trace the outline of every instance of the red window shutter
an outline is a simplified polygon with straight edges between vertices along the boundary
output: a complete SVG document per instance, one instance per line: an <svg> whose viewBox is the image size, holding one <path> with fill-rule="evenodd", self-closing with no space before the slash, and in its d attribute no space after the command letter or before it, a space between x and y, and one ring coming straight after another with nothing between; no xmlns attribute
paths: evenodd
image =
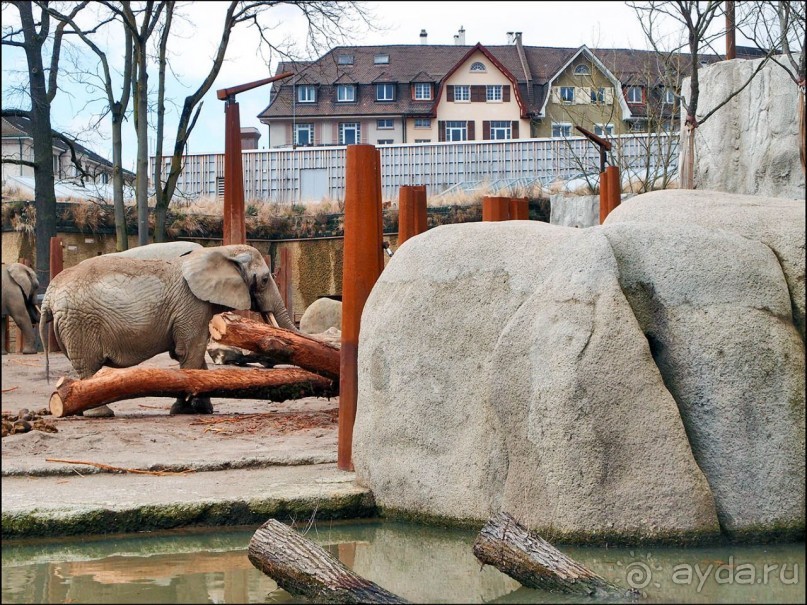
<svg viewBox="0 0 807 605"><path fill-rule="evenodd" d="M471 85L471 102L486 102L486 86L482 85Z"/></svg>
<svg viewBox="0 0 807 605"><path fill-rule="evenodd" d="M446 90L446 91L447 99L446 97L447 102L454 102L454 85L447 85Z"/></svg>
<svg viewBox="0 0 807 605"><path fill-rule="evenodd" d="M319 123L315 122L313 126L314 131L314 135L313 145L317 146L321 145L321 126Z"/></svg>
<svg viewBox="0 0 807 605"><path fill-rule="evenodd" d="M485 140L490 140L490 121L483 121L483 132L482 139Z"/></svg>
<svg viewBox="0 0 807 605"><path fill-rule="evenodd" d="M414 84L410 84L410 97L413 101L415 98L415 86Z"/></svg>
<svg viewBox="0 0 807 605"><path fill-rule="evenodd" d="M517 121L513 121L511 126L512 136L513 139L518 139L519 137L519 122Z"/></svg>
<svg viewBox="0 0 807 605"><path fill-rule="evenodd" d="M502 89L502 98L503 102L510 102L510 85L504 85Z"/></svg>
<svg viewBox="0 0 807 605"><path fill-rule="evenodd" d="M475 140L475 122L473 121L468 121L467 124L468 140L471 141Z"/></svg>
<svg viewBox="0 0 807 605"><path fill-rule="evenodd" d="M438 141L443 143L446 139L446 126L445 121L438 121Z"/></svg>

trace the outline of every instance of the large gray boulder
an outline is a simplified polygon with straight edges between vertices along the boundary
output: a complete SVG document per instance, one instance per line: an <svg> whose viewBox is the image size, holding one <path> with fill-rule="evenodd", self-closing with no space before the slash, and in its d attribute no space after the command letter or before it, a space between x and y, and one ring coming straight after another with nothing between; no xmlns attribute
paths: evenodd
<svg viewBox="0 0 807 605"><path fill-rule="evenodd" d="M620 284L647 339L666 386L677 401L695 457L713 492L722 529L732 536L756 532L761 527L787 529L804 525L805 503L805 418L804 345L793 323L788 287L778 260L768 246L733 233L694 226L639 223L613 223L601 229L613 249L618 264Z"/></svg>
<svg viewBox="0 0 807 605"><path fill-rule="evenodd" d="M805 332L805 201L698 190L663 190L640 195L624 202L609 214L604 225L629 222L652 223L666 225L696 225L712 230L718 229L733 232L749 239L759 241L770 247L781 265L789 289L794 322L803 340Z"/></svg>
<svg viewBox="0 0 807 605"><path fill-rule="evenodd" d="M300 320L300 331L307 334L319 334L325 332L331 328L335 328L341 331L342 315L342 302L331 298L323 297L316 300L307 307Z"/></svg>
<svg viewBox="0 0 807 605"><path fill-rule="evenodd" d="M643 335L619 287L617 266L607 241L600 235L533 222L458 224L430 230L399 251L387 266L364 307L359 350L359 394L353 458L359 480L370 486L380 507L410 515L482 521L498 510L508 510L530 526L561 539L578 540L655 538L717 534L718 524L712 496L690 450L675 402L664 386Z"/></svg>

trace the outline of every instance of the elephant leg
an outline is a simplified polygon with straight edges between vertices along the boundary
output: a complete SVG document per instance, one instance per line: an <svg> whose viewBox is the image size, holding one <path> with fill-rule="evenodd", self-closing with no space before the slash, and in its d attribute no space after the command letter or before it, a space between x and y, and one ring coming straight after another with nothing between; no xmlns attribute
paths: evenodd
<svg viewBox="0 0 807 605"><path fill-rule="evenodd" d="M206 396L195 396L187 397L181 396L176 399L169 412L171 415L182 414L212 414L214 410L210 398ZM174 353L176 356L169 354L174 358L180 360L180 369L207 369L207 365L205 361L206 346L204 347L190 347L187 349L178 348Z"/></svg>
<svg viewBox="0 0 807 605"><path fill-rule="evenodd" d="M80 379L84 379L89 378L97 372L102 366L103 360L98 360L90 361L84 358L73 358L68 355L70 360ZM99 407L78 412L78 415L89 417L112 417L115 415L112 409L107 404Z"/></svg>

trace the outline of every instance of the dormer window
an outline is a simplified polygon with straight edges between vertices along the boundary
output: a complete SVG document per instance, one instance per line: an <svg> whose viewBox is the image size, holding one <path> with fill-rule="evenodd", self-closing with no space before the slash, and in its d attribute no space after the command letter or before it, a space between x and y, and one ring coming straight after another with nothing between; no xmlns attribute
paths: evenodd
<svg viewBox="0 0 807 605"><path fill-rule="evenodd" d="M486 72L486 68L484 64L480 62L474 62L470 67L470 72L475 73L475 72L482 73Z"/></svg>
<svg viewBox="0 0 807 605"><path fill-rule="evenodd" d="M374 58L374 64L378 65L385 64L389 64L390 60L390 58L388 54L376 54Z"/></svg>
<svg viewBox="0 0 807 605"><path fill-rule="evenodd" d="M311 85L297 85L297 101L300 103L312 103L316 102L316 90L315 86Z"/></svg>
<svg viewBox="0 0 807 605"><path fill-rule="evenodd" d="M415 83L414 86L413 96L414 100L432 100L432 87L430 83Z"/></svg>
<svg viewBox="0 0 807 605"><path fill-rule="evenodd" d="M337 56L337 63L340 65L351 65L354 63L354 59L353 55L341 54Z"/></svg>
<svg viewBox="0 0 807 605"><path fill-rule="evenodd" d="M575 75L591 75L591 72L588 66L584 64L580 64L575 67L574 72Z"/></svg>
<svg viewBox="0 0 807 605"><path fill-rule="evenodd" d="M643 103L643 92L641 86L628 86L626 92L626 99L629 104L639 104Z"/></svg>
<svg viewBox="0 0 807 605"><path fill-rule="evenodd" d="M356 102L356 86L353 84L341 84L337 86L337 102L343 103L352 102Z"/></svg>

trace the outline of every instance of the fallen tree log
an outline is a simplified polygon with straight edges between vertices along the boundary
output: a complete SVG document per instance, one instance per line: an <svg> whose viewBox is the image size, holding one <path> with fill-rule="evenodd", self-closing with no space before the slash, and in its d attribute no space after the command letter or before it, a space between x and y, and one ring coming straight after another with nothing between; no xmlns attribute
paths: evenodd
<svg viewBox="0 0 807 605"><path fill-rule="evenodd" d="M302 333L298 333L247 319L231 312L215 315L209 325L211 337L215 342L251 351L276 364L285 364L294 365L337 381L340 374L340 350L332 345Z"/></svg>
<svg viewBox="0 0 807 605"><path fill-rule="evenodd" d="M230 398L263 399L278 402L306 397L330 397L338 395L338 386L331 379L297 368L273 369L244 369L228 368L212 370L188 370L132 367L124 369L104 368L88 379L78 380L63 376L56 385L56 391L50 396L49 407L53 417L63 417L121 400L142 397L153 397L204 396Z"/></svg>
<svg viewBox="0 0 807 605"><path fill-rule="evenodd" d="M356 574L318 545L310 541L290 527L274 519L269 519L254 534L249 543L248 558L256 568L271 578L282 588L294 596L300 596L317 603L406 603L407 601Z"/></svg>
<svg viewBox="0 0 807 605"><path fill-rule="evenodd" d="M637 596L635 592L621 589L584 567L520 524L509 513L501 512L491 518L481 530L473 546L473 553L481 563L491 565L519 582L525 587L572 594L591 596L603 596L620 594L628 596Z"/></svg>

